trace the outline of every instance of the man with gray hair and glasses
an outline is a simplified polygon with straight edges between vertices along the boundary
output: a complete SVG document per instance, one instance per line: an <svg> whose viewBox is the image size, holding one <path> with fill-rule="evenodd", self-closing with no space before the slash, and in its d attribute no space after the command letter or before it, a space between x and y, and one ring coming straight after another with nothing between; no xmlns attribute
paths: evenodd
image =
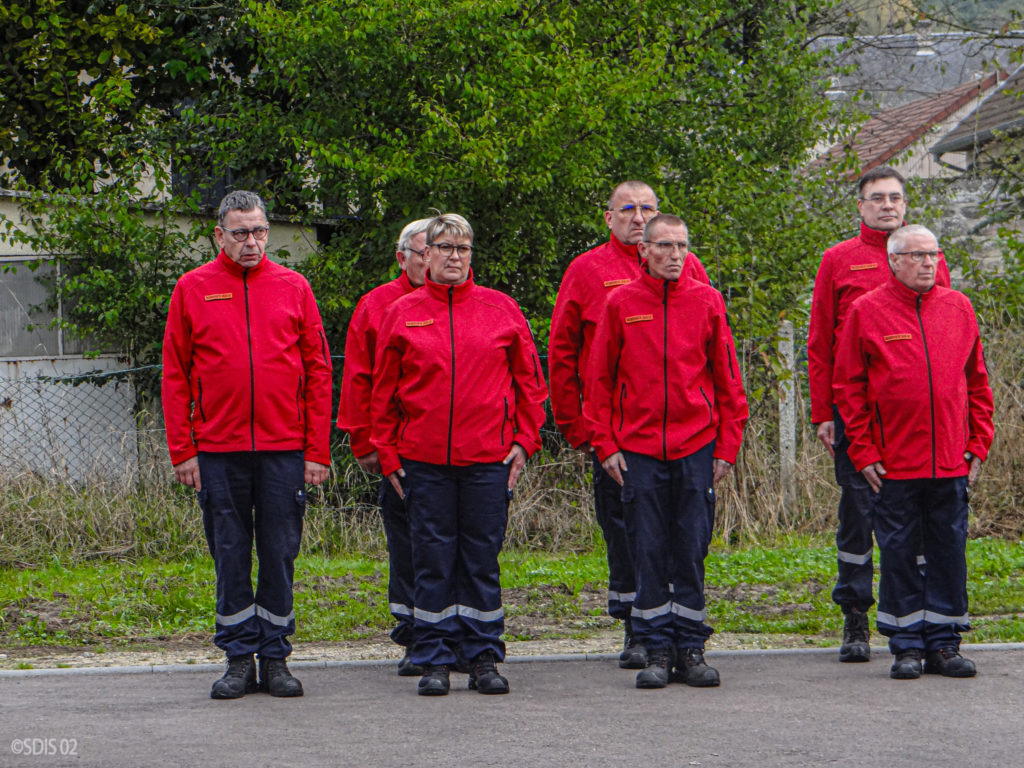
<svg viewBox="0 0 1024 768"><path fill-rule="evenodd" d="M835 365L833 393L849 439L848 456L853 468L861 473L873 496L873 526L880 552L880 578L877 624L895 658L889 674L893 679L917 679L923 672L957 678L975 676L975 664L959 654L961 633L969 629L966 552L969 490L975 484L993 439L993 401L976 317L969 300L961 293L935 284L941 254L935 235L922 225L897 228L887 242L890 270L886 283L854 301L841 330Z"/></svg>
<svg viewBox="0 0 1024 768"><path fill-rule="evenodd" d="M302 696L302 684L289 673L285 659L292 652L288 636L294 633L293 586L294 562L299 550L306 499L305 484L320 485L328 477L330 464L331 360L320 316L310 285L303 276L268 259L265 252L270 230L263 201L254 192L232 191L222 200L214 233L221 250L214 260L181 276L172 294L164 337L162 399L168 447L176 479L196 490L217 579L215 644L226 652L227 672L212 685L211 698L234 699L259 690L281 697ZM256 591L252 587L252 550L255 542L258 564Z"/></svg>
<svg viewBox="0 0 1024 768"><path fill-rule="evenodd" d="M859 233L825 251L815 280L808 336L808 370L812 423L817 425L817 436L834 459L835 476L841 492L838 510L837 544L837 580L831 596L844 615L843 637L839 655L840 662L866 662L870 660L868 611L874 603L872 588L873 580L871 510L871 494L867 482L853 467L847 455L848 442L843 421L833 403L833 370L836 349L841 328L851 304L862 295L887 282L889 271L886 243L891 233L903 225L907 204L905 180L894 168L883 166L864 173L857 183L857 205L861 218ZM951 277L941 251L935 269L938 286L949 287Z"/></svg>
<svg viewBox="0 0 1024 768"><path fill-rule="evenodd" d="M387 307L394 301L424 285L428 262L426 258L426 231L432 219L419 219L406 225L400 233L395 256L401 271L396 278L370 291L359 300L348 326L337 427L349 435L350 447L360 466L369 473L380 474L381 469L378 452L371 442L370 408L375 349L381 321ZM383 479L378 498L389 553L389 608L396 622L390 638L405 649L398 667L399 676L417 676L423 674L423 668L411 662L411 652L414 645L413 578L412 551L408 517L404 503L389 482Z"/></svg>

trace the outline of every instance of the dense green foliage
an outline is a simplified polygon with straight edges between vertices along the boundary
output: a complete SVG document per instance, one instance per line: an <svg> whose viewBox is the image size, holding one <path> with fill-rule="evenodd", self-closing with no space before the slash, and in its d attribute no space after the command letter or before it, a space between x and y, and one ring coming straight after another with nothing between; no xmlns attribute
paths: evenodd
<svg viewBox="0 0 1024 768"><path fill-rule="evenodd" d="M427 0L286 0L179 8L154 0L128 5L20 0L6 7L10 124L17 132L0 143L0 151L25 190L89 189L83 168L98 168L99 178L128 174L144 160L160 174L158 158L171 159L178 192L190 186L210 195L221 181L260 189L273 211L314 223L324 246L305 266L315 286L334 346L339 348L350 310L359 296L394 272L393 243L403 223L436 209L463 212L477 230L475 269L480 282L505 290L519 300L543 344L560 275L573 255L607 238L601 212L614 183L626 178L648 179L663 200L662 208L689 220L694 247L729 300L736 331L756 347L769 348L780 315L803 312L820 244L837 235L832 206L845 204L800 170L826 124L819 63L805 41L833 0L769 6L758 0L645 0L626 9L606 0L552 0L540 3ZM123 303L167 286L137 289L147 270L114 270L125 291L112 293L102 274L67 287L98 317L138 315ZM43 252L65 252L68 238L104 237L64 218L43 225L37 244ZM160 260L165 252L139 240L128 258ZM80 316L71 321L92 336L107 329ZM47 131L31 121L41 111L52 115ZM154 350L158 338L133 343L136 350Z"/></svg>

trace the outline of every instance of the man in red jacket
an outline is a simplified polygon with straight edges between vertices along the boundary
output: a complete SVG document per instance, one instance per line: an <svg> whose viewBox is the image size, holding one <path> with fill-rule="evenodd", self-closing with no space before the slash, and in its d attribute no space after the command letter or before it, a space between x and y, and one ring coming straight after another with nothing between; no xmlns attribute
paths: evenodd
<svg viewBox="0 0 1024 768"><path fill-rule="evenodd" d="M583 414L584 378L594 332L609 292L639 277L641 260L638 250L645 224L658 213L658 199L649 185L640 181L625 181L613 190L604 213L605 222L610 231L609 241L575 257L565 272L554 307L549 340L549 373L553 414L558 428L573 448L591 452L589 428ZM624 646L618 664L624 668L643 668L646 663L645 649L636 642L632 632L630 614L636 589L631 558L627 541L618 486L611 481L595 456L593 460L593 483L595 514L606 542L609 571L608 610L611 616L623 620L625 631ZM685 254L684 274L705 283L709 282L706 272L694 254Z"/></svg>
<svg viewBox="0 0 1024 768"><path fill-rule="evenodd" d="M319 312L308 282L296 272L270 261L264 253L269 231L264 203L254 192L234 191L222 200L214 234L221 249L215 260L185 274L173 290L164 337L162 399L168 446L176 479L196 490L217 579L215 643L227 654L227 673L212 685L212 698L237 698L258 689L276 696L301 696L304 690L285 665L295 624L292 589L294 564L299 549L306 498L305 483L317 485L328 477L330 458L331 362ZM254 540L259 563L255 595L252 588L251 556ZM259 653L258 679L253 654Z"/></svg>
<svg viewBox="0 0 1024 768"><path fill-rule="evenodd" d="M426 251L426 231L431 219L420 219L405 226L398 239L396 256L401 272L397 278L372 290L359 300L348 327L337 427L349 434L351 449L361 467L367 472L380 474L379 456L370 439L370 408L375 348L381 320L388 305L423 285L427 268ZM411 651L414 643L412 554L408 518L404 503L385 478L380 486L379 501L389 554L389 608L397 623L391 634L392 640L406 649L397 669L400 676L419 676L424 670L411 662Z"/></svg>
<svg viewBox="0 0 1024 768"><path fill-rule="evenodd" d="M892 274L885 284L853 302L841 332L835 367L834 396L849 439L848 457L875 495L873 522L880 553L880 579L877 625L895 658L890 677L913 680L923 672L955 677L973 677L975 664L959 655L960 633L969 629L966 558L969 489L976 481L993 439L993 402L975 313L966 295L935 284L940 252L935 236L923 226L909 226L894 231L887 244ZM918 563L923 553L925 569Z"/></svg>
<svg viewBox="0 0 1024 768"><path fill-rule="evenodd" d="M834 246L825 252L815 280L808 338L808 371L813 423L818 425L817 435L834 459L836 479L841 491L836 537L837 551L837 581L831 597L844 613L843 639L838 659L843 662L866 662L870 660L869 629L867 612L874 603L872 592L873 573L870 490L860 473L854 470L847 455L848 444L843 422L833 404L833 365L840 331L849 307L858 297L885 283L890 272L885 248L890 233L902 226L907 205L905 183L900 174L890 167L879 167L865 173L858 182L858 209L862 218L858 235ZM950 287L949 271L940 253L935 275L939 286Z"/></svg>
<svg viewBox="0 0 1024 768"><path fill-rule="evenodd" d="M636 595L631 611L633 633L646 650L647 662L635 679L638 688L663 688L672 679L697 687L718 686L719 673L704 662L704 645L713 630L705 623L704 564L714 524L714 484L724 477L735 463L748 410L723 298L717 290L684 275L688 241L686 225L676 216L658 215L647 223L639 249L647 264L638 278L610 295L594 336L586 382L584 409L595 454L621 494L628 543L635 571Z"/></svg>
<svg viewBox="0 0 1024 768"><path fill-rule="evenodd" d="M425 697L449 694L451 669L457 666L469 671L469 687L485 694L508 694L509 684L495 666L504 659L505 647L501 637L504 625L498 557L503 542L511 493L529 456L538 449L547 391L529 325L511 296L475 284L471 269L473 230L463 217L446 213L432 220L427 231L428 275L425 287L406 295L389 305L378 337L373 378L371 434L384 473L407 505L414 567L415 644L411 661L426 668L416 691Z"/></svg>

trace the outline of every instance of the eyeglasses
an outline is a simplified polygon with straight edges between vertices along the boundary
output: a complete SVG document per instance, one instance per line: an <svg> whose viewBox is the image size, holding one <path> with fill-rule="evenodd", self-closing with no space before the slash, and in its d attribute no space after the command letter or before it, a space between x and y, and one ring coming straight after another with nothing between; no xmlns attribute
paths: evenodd
<svg viewBox="0 0 1024 768"><path fill-rule="evenodd" d="M915 263L921 264L927 259L938 262L939 251L909 251L907 252L895 252L896 255L905 256Z"/></svg>
<svg viewBox="0 0 1024 768"><path fill-rule="evenodd" d="M460 259L470 257L473 249L471 245L462 244L456 245L449 243L429 243L427 247L436 247L445 258L449 258L455 253Z"/></svg>
<svg viewBox="0 0 1024 768"><path fill-rule="evenodd" d="M633 204L629 204L618 208L610 208L609 210L617 212L631 219L638 209L643 219L647 220L654 217L657 213L657 207L647 204L638 206Z"/></svg>
<svg viewBox="0 0 1024 768"><path fill-rule="evenodd" d="M231 229L224 229L223 231L229 234L235 242L244 243L251 234L255 240L261 242L267 240L269 233L269 227L257 227L250 229L243 228Z"/></svg>
<svg viewBox="0 0 1024 768"><path fill-rule="evenodd" d="M421 258L421 259L425 259L425 253L426 253L425 249L421 250L416 249L408 246L405 250L408 252L415 254Z"/></svg>
<svg viewBox="0 0 1024 768"><path fill-rule="evenodd" d="M869 202L875 205L879 205L884 204L887 200L892 204L897 205L905 200L905 196L900 193L892 193L887 195L878 193L869 196L859 198L863 201Z"/></svg>
<svg viewBox="0 0 1024 768"><path fill-rule="evenodd" d="M653 241L645 240L644 242L650 245L654 249L663 253L675 252L677 248L684 256L688 251L688 242L684 241Z"/></svg>

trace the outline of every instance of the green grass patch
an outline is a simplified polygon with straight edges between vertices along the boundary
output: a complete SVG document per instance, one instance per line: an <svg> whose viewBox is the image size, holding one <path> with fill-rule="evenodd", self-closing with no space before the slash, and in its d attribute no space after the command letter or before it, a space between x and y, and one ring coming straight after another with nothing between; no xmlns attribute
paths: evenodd
<svg viewBox="0 0 1024 768"><path fill-rule="evenodd" d="M0 568L0 645L12 648L32 646L157 647L164 641L185 639L209 641L213 631L215 578L209 557L168 561L145 558L131 562L53 563L41 568ZM808 643L835 644L842 620L830 597L835 571L834 548L827 537L790 537L770 546L728 547L716 541L706 562L709 622L720 632L772 635L806 635ZM604 611L607 570L603 548L560 554L512 549L502 554L502 576L510 639L582 637L610 625ZM296 562L296 607L299 642L336 642L384 635L393 625L388 611L386 558L371 556L331 557L310 554ZM969 594L975 631L966 638L974 642L1024 642L1024 543L988 538L968 542Z"/></svg>

